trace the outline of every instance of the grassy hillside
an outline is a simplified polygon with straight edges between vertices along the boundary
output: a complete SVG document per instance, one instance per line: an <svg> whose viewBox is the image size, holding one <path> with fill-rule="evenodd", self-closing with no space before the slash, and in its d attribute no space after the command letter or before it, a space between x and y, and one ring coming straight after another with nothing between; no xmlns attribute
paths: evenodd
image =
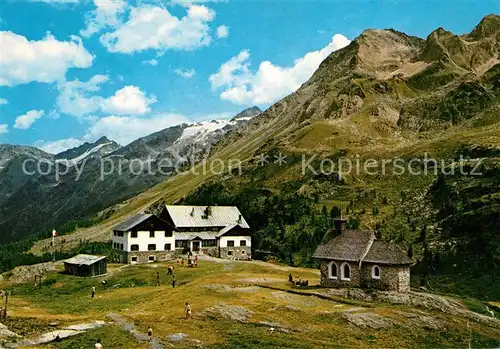
<svg viewBox="0 0 500 349"><path fill-rule="evenodd" d="M437 310L346 299L316 288L319 278L317 270L301 268L292 268L261 262L238 262L222 261L216 262L201 260L198 268L176 267L178 288L172 289L166 274L168 264L153 264L123 267L111 265L109 275L99 278L82 278L67 276L54 272L46 275L42 288L36 289L27 284L13 285L3 282L0 287L11 291L9 320L5 323L11 330L32 339L43 333L56 330L49 323L58 322L57 328L99 320L113 322L107 326L55 343L38 346L34 348L88 348L97 337L101 339L105 348L143 348L150 347L135 338L143 336L148 326L152 326L157 343L166 347L173 345L180 348L204 347L209 348L226 347L231 348L254 347L265 348L288 347L293 348L364 347L417 347L421 348L452 347L497 347L500 343L500 335L493 322L485 322L463 309L465 316L458 316ZM286 282L288 273L309 280L312 285L306 289L291 289ZM193 320L184 320L184 302L191 302L194 316ZM152 286L157 271L161 273L163 285L159 287ZM97 287L96 298L92 300L89 293L93 284ZM187 335L184 340L175 342L178 333ZM107 282L105 286L100 283L104 278Z"/></svg>

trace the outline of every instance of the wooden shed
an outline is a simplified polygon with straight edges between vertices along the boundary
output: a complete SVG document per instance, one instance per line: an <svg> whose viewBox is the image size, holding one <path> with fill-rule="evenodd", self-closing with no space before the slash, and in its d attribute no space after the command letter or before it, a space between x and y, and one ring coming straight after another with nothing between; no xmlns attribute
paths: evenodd
<svg viewBox="0 0 500 349"><path fill-rule="evenodd" d="M106 256L97 256L82 254L80 254L64 261L65 271L68 274L76 276L90 277L95 276L103 275L107 273L107 265Z"/></svg>

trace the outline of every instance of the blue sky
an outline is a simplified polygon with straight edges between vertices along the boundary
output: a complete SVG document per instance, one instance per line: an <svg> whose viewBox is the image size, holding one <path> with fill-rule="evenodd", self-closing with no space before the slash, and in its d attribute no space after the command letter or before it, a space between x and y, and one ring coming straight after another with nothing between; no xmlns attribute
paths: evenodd
<svg viewBox="0 0 500 349"><path fill-rule="evenodd" d="M294 90L309 78L318 65L329 53L346 45L366 28L392 28L423 38L439 26L456 33L468 32L487 14L500 12L500 1L297 1L152 1L126 2L122 0L52 0L36 1L2 1L0 11L2 66L0 78L0 143L35 145L51 152L57 152L85 141L93 141L104 135L123 144L170 125L206 119L227 118L248 106L256 105L265 108Z"/></svg>

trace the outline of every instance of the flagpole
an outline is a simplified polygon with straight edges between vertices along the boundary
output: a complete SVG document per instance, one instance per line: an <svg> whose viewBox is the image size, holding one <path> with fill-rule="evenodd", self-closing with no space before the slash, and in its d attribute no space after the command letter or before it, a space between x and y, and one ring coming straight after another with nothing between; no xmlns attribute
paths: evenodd
<svg viewBox="0 0 500 349"><path fill-rule="evenodd" d="M54 231L56 230L53 230L52 235L52 239L53 255L53 261L55 261L55 235Z"/></svg>

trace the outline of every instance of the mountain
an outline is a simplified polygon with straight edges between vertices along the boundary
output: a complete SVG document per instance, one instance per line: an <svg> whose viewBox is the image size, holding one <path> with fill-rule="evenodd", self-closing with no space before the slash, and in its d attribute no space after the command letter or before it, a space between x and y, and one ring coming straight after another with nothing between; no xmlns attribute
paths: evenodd
<svg viewBox="0 0 500 349"><path fill-rule="evenodd" d="M243 119L247 119L252 118L262 113L262 111L259 107L255 106L248 108L237 114L231 121L234 121Z"/></svg>
<svg viewBox="0 0 500 349"><path fill-rule="evenodd" d="M73 163L77 163L90 156L94 156L101 157L110 153L111 153L120 148L119 144L113 141L111 141L105 137L101 137L100 139L93 143L86 142L80 146L75 148L69 149L60 153L55 155L55 159L61 161L61 160L70 161Z"/></svg>
<svg viewBox="0 0 500 349"><path fill-rule="evenodd" d="M241 127L228 132L212 149L206 163L239 159L242 163L239 171L201 172L202 164L191 171L174 176L130 200L101 224L81 230L67 239L72 245L85 236L95 240L108 240L111 224L148 207L150 212L156 212L166 203L238 205L253 228L256 249L274 252L280 259L291 264L310 265L312 253L328 228L331 215L338 215L340 208L351 226L377 230L378 238L395 241L410 249L417 263L418 272L424 275L439 270L455 273L482 267L494 271L500 263L500 238L495 227L500 226L500 16L491 15L484 18L470 34L456 35L442 28L437 29L424 40L393 30L366 30L346 47L333 53L323 61L312 77L295 92L279 101ZM338 166L348 159L352 162L351 172ZM404 161L402 172L395 160ZM379 170L372 175L374 162ZM34 250L38 250L47 242L41 242Z"/></svg>
<svg viewBox="0 0 500 349"><path fill-rule="evenodd" d="M0 243L21 239L31 234L50 231L55 227L62 233L70 230L77 226L84 226L94 222L90 218L102 210L121 202L160 183L177 171L197 162L208 155L213 144L229 131L244 126L252 117L247 115L246 119L205 121L193 124L184 124L171 127L139 139L123 147L104 137L93 143L86 143L76 148L70 149L54 156L35 148L4 145L0 146ZM31 159L30 171L42 160L43 174L28 175L23 173L22 166L25 159ZM104 218L110 212L100 215Z"/></svg>

